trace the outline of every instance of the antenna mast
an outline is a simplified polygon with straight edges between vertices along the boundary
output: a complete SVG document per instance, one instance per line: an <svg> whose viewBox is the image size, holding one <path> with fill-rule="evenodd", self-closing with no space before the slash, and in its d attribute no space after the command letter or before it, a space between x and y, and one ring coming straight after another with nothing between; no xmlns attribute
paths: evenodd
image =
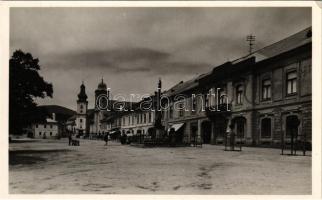
<svg viewBox="0 0 322 200"><path fill-rule="evenodd" d="M256 36L254 36L251 34L246 37L246 41L250 42L249 43L249 54L251 54L253 50L253 47L254 43L252 42L255 42L256 38Z"/></svg>

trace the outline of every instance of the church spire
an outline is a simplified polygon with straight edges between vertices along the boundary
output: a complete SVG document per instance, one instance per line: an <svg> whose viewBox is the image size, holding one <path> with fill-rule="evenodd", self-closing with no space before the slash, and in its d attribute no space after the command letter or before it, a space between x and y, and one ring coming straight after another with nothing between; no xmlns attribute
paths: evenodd
<svg viewBox="0 0 322 200"><path fill-rule="evenodd" d="M83 101L83 102L87 101L87 94L86 96L84 81L82 81L82 83L80 87L80 93L78 95L78 101Z"/></svg>

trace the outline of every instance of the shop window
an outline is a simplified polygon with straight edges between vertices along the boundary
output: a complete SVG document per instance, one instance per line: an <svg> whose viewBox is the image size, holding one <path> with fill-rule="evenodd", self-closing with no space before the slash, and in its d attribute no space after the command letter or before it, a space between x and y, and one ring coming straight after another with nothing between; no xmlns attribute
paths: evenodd
<svg viewBox="0 0 322 200"><path fill-rule="evenodd" d="M271 119L269 118L264 118L263 120L262 118L261 125L261 138L270 138L271 136Z"/></svg>

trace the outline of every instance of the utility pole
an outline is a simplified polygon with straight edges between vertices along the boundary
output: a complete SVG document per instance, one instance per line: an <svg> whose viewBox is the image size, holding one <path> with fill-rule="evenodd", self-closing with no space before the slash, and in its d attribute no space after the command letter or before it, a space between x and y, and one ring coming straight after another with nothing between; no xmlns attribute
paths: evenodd
<svg viewBox="0 0 322 200"><path fill-rule="evenodd" d="M249 54L251 54L253 50L253 47L254 43L252 42L255 42L256 38L256 36L254 36L251 34L246 37L246 41L250 42L249 43Z"/></svg>

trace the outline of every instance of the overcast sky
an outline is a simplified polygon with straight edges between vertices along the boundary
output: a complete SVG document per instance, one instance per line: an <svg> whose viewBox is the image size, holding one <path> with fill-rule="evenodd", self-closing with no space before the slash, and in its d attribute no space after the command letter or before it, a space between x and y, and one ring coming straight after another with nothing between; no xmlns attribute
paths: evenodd
<svg viewBox="0 0 322 200"><path fill-rule="evenodd" d="M52 99L38 100L39 104L56 104L70 108L75 109L77 96L82 79L85 83L90 109L94 104L94 91L103 77L112 94L121 93L125 94L134 93L152 93L156 89L158 78L163 80L163 89L167 89L182 80L187 80L203 73L210 71L213 67L229 60L233 60L248 53L248 47L244 37L251 33L256 35L256 41L255 50L275 42L299 31L311 25L311 8L305 8L10 8L10 53L17 49L29 52L40 60L41 69L40 73L47 81L52 83L54 88L54 95Z"/></svg>

